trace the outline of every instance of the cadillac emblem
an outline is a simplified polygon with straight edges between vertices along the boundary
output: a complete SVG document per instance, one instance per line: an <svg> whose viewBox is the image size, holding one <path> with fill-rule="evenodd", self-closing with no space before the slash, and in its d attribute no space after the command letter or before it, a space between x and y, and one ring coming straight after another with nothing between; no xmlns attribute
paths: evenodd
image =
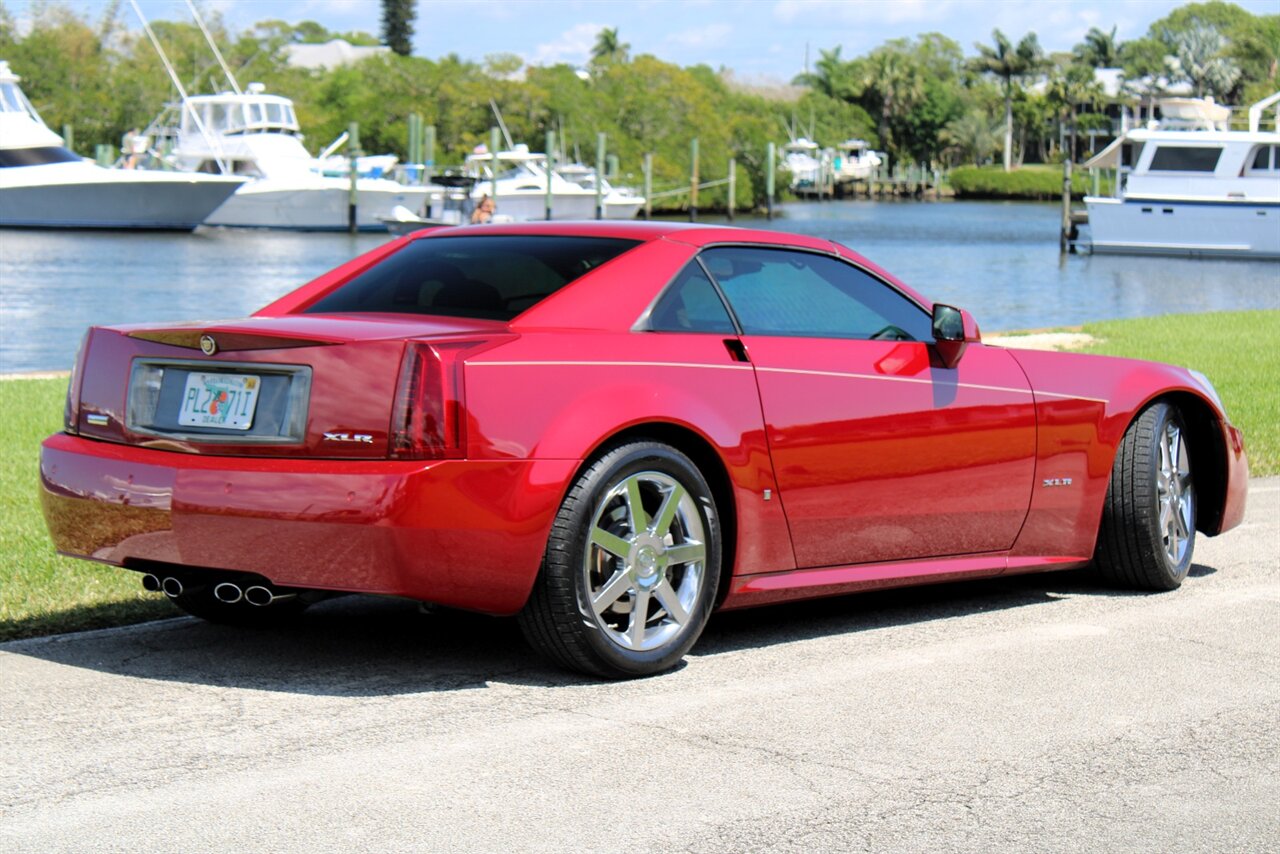
<svg viewBox="0 0 1280 854"><path fill-rule="evenodd" d="M206 356L212 356L217 352L218 348L217 343L211 335L203 334L199 340L200 348Z"/></svg>

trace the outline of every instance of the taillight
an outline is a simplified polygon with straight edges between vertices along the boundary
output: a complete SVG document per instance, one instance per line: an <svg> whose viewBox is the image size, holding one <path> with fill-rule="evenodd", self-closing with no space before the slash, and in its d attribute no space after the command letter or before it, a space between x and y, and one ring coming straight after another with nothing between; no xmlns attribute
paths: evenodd
<svg viewBox="0 0 1280 854"><path fill-rule="evenodd" d="M81 383L83 375L83 366L88 354L88 345L92 330L88 330L83 336L75 358L69 380L64 409L64 428L67 433L74 434L79 434L79 418Z"/></svg>
<svg viewBox="0 0 1280 854"><path fill-rule="evenodd" d="M461 355L490 342L471 339L462 341L408 342L401 365L390 430L390 456L403 459L456 459L464 456L466 445Z"/></svg>

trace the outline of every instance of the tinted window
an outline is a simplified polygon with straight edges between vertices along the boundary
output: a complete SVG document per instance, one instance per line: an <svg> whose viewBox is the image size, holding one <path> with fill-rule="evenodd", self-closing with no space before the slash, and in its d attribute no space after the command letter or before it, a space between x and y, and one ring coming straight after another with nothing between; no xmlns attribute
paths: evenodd
<svg viewBox="0 0 1280 854"><path fill-rule="evenodd" d="M509 320L572 281L638 244L633 240L560 236L492 236L426 238L416 240L305 309L306 313L391 312Z"/></svg>
<svg viewBox="0 0 1280 854"><path fill-rule="evenodd" d="M1155 152L1150 167L1150 171L1178 171L1213 172L1216 168L1222 149L1218 147L1179 147L1162 145Z"/></svg>
<svg viewBox="0 0 1280 854"><path fill-rule="evenodd" d="M56 146L48 147L0 150L0 168L28 166L64 162L79 162L82 158L65 148Z"/></svg>
<svg viewBox="0 0 1280 854"><path fill-rule="evenodd" d="M651 313L649 327L655 331L705 332L734 334L736 330L728 313L714 287L698 262L694 260L677 277L659 300Z"/></svg>
<svg viewBox="0 0 1280 854"><path fill-rule="evenodd" d="M887 284L848 263L830 256L783 250L727 247L706 250L701 257L720 285L746 334L864 339L931 340L931 322L924 310Z"/></svg>
<svg viewBox="0 0 1280 854"><path fill-rule="evenodd" d="M1274 146L1259 146L1253 159L1251 169L1258 171L1270 171L1272 160L1271 154L1278 148Z"/></svg>

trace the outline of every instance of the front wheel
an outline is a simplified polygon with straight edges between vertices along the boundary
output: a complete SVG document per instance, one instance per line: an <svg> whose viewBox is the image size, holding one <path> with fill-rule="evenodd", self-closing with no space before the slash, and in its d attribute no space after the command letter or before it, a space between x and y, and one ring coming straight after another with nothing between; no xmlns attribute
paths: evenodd
<svg viewBox="0 0 1280 854"><path fill-rule="evenodd" d="M579 477L557 513L539 576L518 622L532 645L561 666L606 678L625 678L661 672L677 664L703 631L714 604L720 566L720 527L713 496L704 477L689 458L672 447L654 442L633 442L608 450Z"/></svg>
<svg viewBox="0 0 1280 854"><path fill-rule="evenodd" d="M1095 566L1105 580L1117 586L1149 590L1171 590L1179 587L1190 569L1194 549L1197 501L1184 422L1178 410L1168 403L1158 402L1145 409L1129 427L1118 448L1107 493L1095 554Z"/></svg>

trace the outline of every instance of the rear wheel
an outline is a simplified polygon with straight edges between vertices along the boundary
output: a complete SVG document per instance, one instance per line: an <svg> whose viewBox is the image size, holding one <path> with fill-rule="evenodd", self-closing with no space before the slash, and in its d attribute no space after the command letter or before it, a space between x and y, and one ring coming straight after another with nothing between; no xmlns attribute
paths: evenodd
<svg viewBox="0 0 1280 854"><path fill-rule="evenodd" d="M1184 421L1175 406L1159 401L1142 412L1124 434L1114 462L1094 557L1096 568L1105 580L1118 586L1148 590L1171 590L1179 587L1190 569L1194 549L1197 499L1191 468Z"/></svg>
<svg viewBox="0 0 1280 854"><path fill-rule="evenodd" d="M568 668L607 678L624 678L658 673L677 664L700 635L713 607L720 565L720 527L710 487L692 461L674 448L654 442L634 442L607 451L579 477L557 513L539 577L518 622L531 644L553 661Z"/></svg>

